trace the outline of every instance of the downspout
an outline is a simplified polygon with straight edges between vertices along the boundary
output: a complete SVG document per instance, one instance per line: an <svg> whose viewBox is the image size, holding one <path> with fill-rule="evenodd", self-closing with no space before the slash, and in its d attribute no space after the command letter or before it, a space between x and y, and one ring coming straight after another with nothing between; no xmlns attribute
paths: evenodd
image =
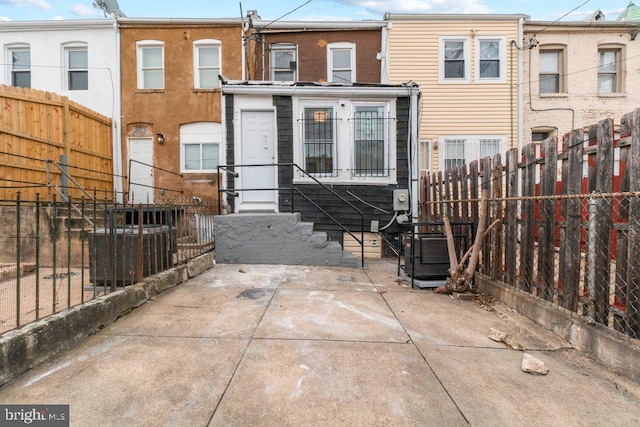
<svg viewBox="0 0 640 427"><path fill-rule="evenodd" d="M412 219L417 219L418 217L419 194L418 189L418 168L417 160L415 159L417 151L416 143L417 141L417 110L417 94L414 94L414 83L411 81L406 84L409 84L409 116L407 146L408 144L408 159L410 175L410 207Z"/></svg>
<svg viewBox="0 0 640 427"><path fill-rule="evenodd" d="M389 84L389 64L388 60L389 44L389 29L392 25L391 22L387 21L387 25L382 28L381 35L381 50L379 58L381 62L380 67L380 82L383 84Z"/></svg>
<svg viewBox="0 0 640 427"><path fill-rule="evenodd" d="M112 83L115 86L113 90L114 94L112 119L113 145L113 157L116 161L113 161L114 180L115 200L118 202L124 202L122 163L122 143L121 122L122 118L121 105L120 81L121 77L120 67L121 49L119 25L116 17L116 21L114 22L116 50L116 70L114 70L115 76L112 76ZM113 79L117 80L114 83Z"/></svg>
<svg viewBox="0 0 640 427"><path fill-rule="evenodd" d="M265 35L263 34L261 34L262 54L262 59L261 57L262 65L262 76L261 80L264 81L265 81ZM268 79L271 80L271 79L272 78Z"/></svg>
<svg viewBox="0 0 640 427"><path fill-rule="evenodd" d="M524 57L521 50L517 48L518 54L518 88L517 92L518 100L517 102L518 106L518 115L517 113L518 121L517 125L518 127L518 135L516 148L520 151L522 146L523 136L523 99L522 84L523 74L522 72L524 64L523 63ZM523 40L524 36L524 18L520 18L519 22L518 35L518 40Z"/></svg>

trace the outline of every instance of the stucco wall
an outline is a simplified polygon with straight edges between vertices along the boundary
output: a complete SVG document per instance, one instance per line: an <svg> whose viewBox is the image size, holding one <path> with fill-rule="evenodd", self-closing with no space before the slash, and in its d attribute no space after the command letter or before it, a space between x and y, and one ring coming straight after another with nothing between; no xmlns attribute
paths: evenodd
<svg viewBox="0 0 640 427"><path fill-rule="evenodd" d="M205 24L160 22L154 23L135 23L129 22L121 27L123 125L122 129L123 159L126 165L128 160L127 147L127 136L135 136L143 129L144 136L154 137L153 156L154 166L176 172L180 172L180 125L197 122L223 123L220 89L194 89L194 40L213 39L221 41L221 74L230 79L242 79L242 34L240 24L209 23ZM214 173L184 173L182 178L159 170L154 175L155 199L179 196L189 198L196 196L217 201L217 179ZM143 40L156 40L164 42L164 89L154 90L142 90L137 88L136 59L136 42ZM165 134L165 142L161 146L154 136L159 133ZM183 193L161 192L161 188L183 191ZM225 151L221 145L220 162L224 163Z"/></svg>

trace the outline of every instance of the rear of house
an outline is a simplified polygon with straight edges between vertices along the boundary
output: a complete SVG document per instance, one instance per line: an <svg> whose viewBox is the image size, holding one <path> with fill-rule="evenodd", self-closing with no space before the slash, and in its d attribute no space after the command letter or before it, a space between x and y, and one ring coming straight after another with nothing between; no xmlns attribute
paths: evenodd
<svg viewBox="0 0 640 427"><path fill-rule="evenodd" d="M373 220L387 233L397 233L396 213L411 214L412 154L415 150L419 87L413 83L396 85L362 84L227 82L222 85L225 102L227 163L237 175L228 174L227 188L236 192L226 194L230 212L301 212L303 220L314 222L317 230L326 231L331 240L342 240L342 229L319 210L318 206L351 231L369 231ZM394 196L398 195L397 190L402 190L403 204L394 206ZM356 210L346 204L344 200L354 205Z"/></svg>

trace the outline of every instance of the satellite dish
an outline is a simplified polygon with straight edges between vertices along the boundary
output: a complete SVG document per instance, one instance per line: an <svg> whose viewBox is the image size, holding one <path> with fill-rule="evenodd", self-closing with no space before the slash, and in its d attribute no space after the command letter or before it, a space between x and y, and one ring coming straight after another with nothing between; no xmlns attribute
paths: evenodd
<svg viewBox="0 0 640 427"><path fill-rule="evenodd" d="M105 16L110 15L113 17L127 17L120 9L117 0L95 0L93 3L94 8L102 9L105 15Z"/></svg>

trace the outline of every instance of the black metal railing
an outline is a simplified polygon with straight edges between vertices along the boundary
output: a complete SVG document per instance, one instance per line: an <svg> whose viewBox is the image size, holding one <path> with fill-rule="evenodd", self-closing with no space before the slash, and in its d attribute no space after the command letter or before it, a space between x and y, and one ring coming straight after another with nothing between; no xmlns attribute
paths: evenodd
<svg viewBox="0 0 640 427"><path fill-rule="evenodd" d="M0 288L3 292L0 301L0 334L139 282L145 277L164 271L214 249L213 222L216 206L202 202L174 200L161 201L153 205L112 203L109 193L100 201L94 193L91 199L84 198L60 200L55 193L50 200L43 200L38 193L35 199L24 199L18 191L14 200L0 200L0 214L3 218L0 228Z"/></svg>
<svg viewBox="0 0 640 427"><path fill-rule="evenodd" d="M290 186L286 187L235 188L231 189L225 189L220 187L220 179L218 179L218 214L221 214L222 200L222 194L227 194L228 196L235 197L239 196L241 192L256 191L269 191L281 193L284 192L289 192L291 197L291 213L295 212L295 208L294 195L297 194L311 204L326 217L343 231L351 236L361 246L361 264L364 268L364 213L349 201L332 189L320 181L313 175L303 169L295 163L276 163L272 164L236 165L218 165L218 176L220 177L223 172L236 178L240 176L236 168L242 169L260 167L273 167L278 169L283 168L291 168L291 177L294 177L294 172L298 171L303 176L311 180L326 191L334 196L355 212L360 218L360 235L359 237L307 195L302 192L298 187L294 186L292 181Z"/></svg>

